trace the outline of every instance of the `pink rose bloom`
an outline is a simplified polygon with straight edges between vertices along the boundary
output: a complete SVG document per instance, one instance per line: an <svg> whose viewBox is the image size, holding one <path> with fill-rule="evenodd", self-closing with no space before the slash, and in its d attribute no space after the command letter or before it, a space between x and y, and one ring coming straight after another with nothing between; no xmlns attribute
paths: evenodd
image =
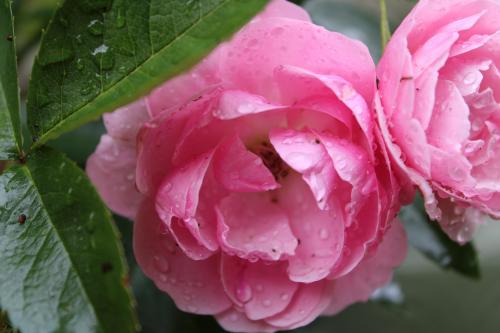
<svg viewBox="0 0 500 333"><path fill-rule="evenodd" d="M397 30L387 48L378 68L380 102L377 106L378 121L388 149L395 162L396 170L412 184L416 184L423 193L429 217L440 221L443 228L451 238L461 243L469 241L476 226L484 220L486 214L500 218L500 103L500 2L491 0L421 0Z"/></svg>
<svg viewBox="0 0 500 333"><path fill-rule="evenodd" d="M375 68L367 49L361 43L314 25L302 9L283 0L276 0L228 42L221 45L193 70L164 84L144 99L104 117L109 134L103 136L95 154L88 160L87 171L103 198L114 211L135 220L134 247L138 263L159 288L169 294L182 311L215 316L224 329L235 332L271 332L296 328L307 324L320 315L335 314L354 302L367 300L374 290L390 281L393 269L401 263L406 253L406 238L400 223L393 220L399 208L399 186L391 172L384 146L375 148L374 121L370 110L375 93Z"/></svg>

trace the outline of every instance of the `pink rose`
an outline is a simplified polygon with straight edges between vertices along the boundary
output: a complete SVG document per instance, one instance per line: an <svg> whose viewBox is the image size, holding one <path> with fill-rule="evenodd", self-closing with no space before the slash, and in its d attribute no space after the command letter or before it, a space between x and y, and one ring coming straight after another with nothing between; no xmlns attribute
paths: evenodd
<svg viewBox="0 0 500 333"><path fill-rule="evenodd" d="M190 72L166 83L144 99L104 117L108 132L87 164L88 173L104 199L113 210L135 220L134 246L137 259L144 272L185 311L215 316L225 329L236 332L271 332L303 326L322 314L334 314L354 302L367 300L373 291L390 281L393 269L406 257L406 239L401 224L393 220L399 208L399 186L391 172L384 146L375 149L371 106L375 92L375 69L367 48L360 43L314 25L302 9L283 0L275 0L229 42L222 45Z"/></svg>
<svg viewBox="0 0 500 333"><path fill-rule="evenodd" d="M500 65L500 2L491 0L421 0L397 30L387 48L378 68L380 99L377 109L379 124L388 149L402 175L412 184L417 184L424 196L427 211L431 218L439 220L443 228L451 238L463 243L470 239L476 226L484 219L484 213L500 218L500 103L500 78L498 69Z"/></svg>

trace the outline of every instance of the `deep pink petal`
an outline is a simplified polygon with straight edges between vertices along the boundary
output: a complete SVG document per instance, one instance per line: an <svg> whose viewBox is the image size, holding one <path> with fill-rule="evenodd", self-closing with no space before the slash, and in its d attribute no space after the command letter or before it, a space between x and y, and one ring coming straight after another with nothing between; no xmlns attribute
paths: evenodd
<svg viewBox="0 0 500 333"><path fill-rule="evenodd" d="M263 163L261 158L248 150L238 136L234 135L220 143L215 154L213 164L215 176L219 183L228 190L239 192L254 192L267 191L276 189L280 186L275 180L273 175Z"/></svg>
<svg viewBox="0 0 500 333"><path fill-rule="evenodd" d="M289 259L288 273L292 281L307 283L318 281L329 275L331 269L340 257L344 240L344 225L342 209L336 201L332 200L329 211L323 211L318 208L313 196L305 184L298 176L290 175L279 194L279 203L288 213L293 233L299 240L295 255Z"/></svg>
<svg viewBox="0 0 500 333"><path fill-rule="evenodd" d="M282 159L293 169L301 174L303 179L309 186L315 197L319 207L322 209L328 208L329 200L331 193L338 185L339 180L333 167L333 164L321 143L316 135L309 131L300 132L292 130L282 129L273 129L270 134L270 139L272 144Z"/></svg>
<svg viewBox="0 0 500 333"><path fill-rule="evenodd" d="M256 21L252 24L247 25L233 40L227 54L222 70L222 75L229 85L251 93L261 95L271 101L279 101L273 72L276 68L282 65L299 66L303 69L322 74L335 74L350 82L355 90L359 92L366 100L371 100L374 92L375 76L373 61L366 47L360 43L335 32L328 31L309 22L280 18L271 18Z"/></svg>
<svg viewBox="0 0 500 333"><path fill-rule="evenodd" d="M234 193L221 201L217 208L219 240L226 253L235 254L244 259L253 260L260 258L266 260L279 260L280 258L293 255L297 246L297 240L291 230L286 212L274 202L272 193Z"/></svg>
<svg viewBox="0 0 500 333"><path fill-rule="evenodd" d="M281 66L276 71L276 78L281 87L289 92L291 84L299 85L302 94L307 94L307 90L304 86L308 87L310 94L321 94L325 95L329 92L333 93L343 104L349 108L360 127L363 131L369 142L373 142L373 135L372 130L373 122L372 115L368 107L367 101L360 92L356 91L352 83L337 75L322 75L311 72L299 67L287 66Z"/></svg>
<svg viewBox="0 0 500 333"><path fill-rule="evenodd" d="M115 139L108 135L103 135L99 144L94 152L87 161L86 172L102 198L108 206L115 212L126 217L133 219L135 216L142 200L142 196L137 190L135 184L136 154L135 144L132 142Z"/></svg>
<svg viewBox="0 0 500 333"><path fill-rule="evenodd" d="M138 135L137 169L136 168L137 186L142 193L153 196L167 173L172 171L172 157L174 153L175 146L171 142L176 142L181 134L183 128L187 122L188 114L181 112L176 112L169 115L165 118L160 116L145 124L140 131Z"/></svg>
<svg viewBox="0 0 500 333"><path fill-rule="evenodd" d="M406 257L407 249L407 241L404 229L398 221L393 223L373 256L367 257L350 273L341 278L331 282L334 284L334 289L331 303L324 314L328 315L332 315L337 313L356 302L367 301L376 289L384 286L391 280L393 271L395 267L399 266Z"/></svg>
<svg viewBox="0 0 500 333"><path fill-rule="evenodd" d="M264 112L283 108L283 106L268 103L263 97L247 93L243 91L235 90L224 91L221 97L219 107L214 112L215 117L225 120L238 118L246 115Z"/></svg>
<svg viewBox="0 0 500 333"><path fill-rule="evenodd" d="M222 278L226 292L245 313L248 318L252 320L259 320L271 317L283 311L291 302L298 287L298 284L289 280L286 270L286 262L266 263L262 261L258 261L254 263L235 257L224 256L223 259L221 269Z"/></svg>
<svg viewBox="0 0 500 333"><path fill-rule="evenodd" d="M230 309L231 303L224 293L218 268L220 259L218 255L202 261L194 261L185 256L175 245L175 243L156 214L153 202L146 202L141 208L134 226L134 250L135 256L143 272L154 281L157 286L171 296L181 310L193 313L212 315L218 314Z"/></svg>
<svg viewBox="0 0 500 333"><path fill-rule="evenodd" d="M323 312L330 302L331 297L328 290L326 281L324 280L315 283L305 284L301 284L289 306L281 313L265 320L267 323L280 328L290 330L307 325L319 316Z"/></svg>
<svg viewBox="0 0 500 333"><path fill-rule="evenodd" d="M237 333L275 333L278 329L268 324L264 321L255 321L251 320L243 313L234 309L232 309L216 316L218 323L227 331Z"/></svg>
<svg viewBox="0 0 500 333"><path fill-rule="evenodd" d="M195 216L196 211L199 199L199 194L205 175L212 160L213 154L213 150L198 157L186 165L176 169L165 178L159 188L156 198L156 204L159 214L170 214L178 217L182 219L188 219Z"/></svg>

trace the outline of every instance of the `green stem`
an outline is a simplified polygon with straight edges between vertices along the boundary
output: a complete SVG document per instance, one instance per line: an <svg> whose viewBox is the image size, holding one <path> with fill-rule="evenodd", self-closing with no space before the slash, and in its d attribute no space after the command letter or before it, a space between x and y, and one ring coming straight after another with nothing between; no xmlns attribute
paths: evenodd
<svg viewBox="0 0 500 333"><path fill-rule="evenodd" d="M380 0L380 24L381 38L381 42L382 50L384 50L391 37L391 33L387 14L387 8L385 0Z"/></svg>

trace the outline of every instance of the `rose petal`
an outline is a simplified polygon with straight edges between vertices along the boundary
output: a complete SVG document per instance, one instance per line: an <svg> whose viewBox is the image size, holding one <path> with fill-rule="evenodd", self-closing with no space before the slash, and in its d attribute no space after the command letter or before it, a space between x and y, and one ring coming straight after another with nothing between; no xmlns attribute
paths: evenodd
<svg viewBox="0 0 500 333"><path fill-rule="evenodd" d="M463 98L455 85L451 81L441 80L438 84L436 94L436 105L427 133L429 143L448 152L460 152L463 143L469 136L471 126L469 120L469 109Z"/></svg>
<svg viewBox="0 0 500 333"><path fill-rule="evenodd" d="M341 311L350 305L356 302L367 301L375 290L387 284L391 279L394 268L401 264L406 257L407 249L407 241L404 229L399 222L395 222L387 232L382 242L379 246L374 255L366 258L350 273L341 278L334 281L334 289L332 297L332 301L328 308L324 313L326 315L333 315Z"/></svg>
<svg viewBox="0 0 500 333"><path fill-rule="evenodd" d="M279 203L288 213L293 234L300 240L295 255L289 259L288 273L292 281L307 283L318 281L326 277L341 255L344 238L344 229L343 214L339 204L332 199L329 211L321 211L317 206L314 198L304 182L298 176L290 175L279 194Z"/></svg>
<svg viewBox="0 0 500 333"><path fill-rule="evenodd" d="M319 316L323 312L330 302L331 297L326 287L327 283L325 280L309 284L301 284L293 299L287 308L283 312L265 320L268 323L277 327L289 330L307 325Z"/></svg>
<svg viewBox="0 0 500 333"><path fill-rule="evenodd" d="M255 193L241 194L233 193L220 202L216 208L219 228L218 233L220 242L226 252L235 254L242 258L252 260L259 258L266 260L278 260L285 256L292 256L297 246L297 240L290 229L289 221L287 215L280 206L271 201L273 194L263 193Z"/></svg>
<svg viewBox="0 0 500 333"><path fill-rule="evenodd" d="M327 74L335 74L350 82L355 90L359 92L366 100L371 100L374 92L375 74L373 62L366 47L361 43L334 32L328 31L309 22L279 18L260 19L246 26L232 41L222 68L222 75L229 85L245 91L263 96L269 100L275 102L279 101L273 73L274 69L282 65L297 66L316 73Z"/></svg>
<svg viewBox="0 0 500 333"><path fill-rule="evenodd" d="M102 198L108 206L115 212L119 214L132 219L134 218L142 200L142 196L137 190L135 186L136 153L135 144L128 141L124 141L115 139L108 135L103 135L95 152L87 159L86 172Z"/></svg>
<svg viewBox="0 0 500 333"><path fill-rule="evenodd" d="M226 139L219 145L215 154L213 163L215 176L219 183L223 185L227 190L239 192L256 192L273 190L279 188L280 185L276 182L273 175L265 165L260 157L247 150L240 138L236 135Z"/></svg>
<svg viewBox="0 0 500 333"><path fill-rule="evenodd" d="M162 227L163 223L156 214L153 202L145 202L140 209L134 228L134 250L135 256L143 272L154 281L158 287L170 295L181 310L193 313L213 315L230 309L231 303L224 293L218 268L220 259L218 255L202 261L194 261L185 256L177 247L166 229Z"/></svg>
<svg viewBox="0 0 500 333"><path fill-rule="evenodd" d="M234 309L232 309L216 316L218 322L224 330L231 332L240 333L274 333L278 329L268 324L263 321L254 321L249 319L245 314Z"/></svg>
<svg viewBox="0 0 500 333"><path fill-rule="evenodd" d="M142 125L150 119L144 99L139 99L139 100L128 105L120 108L111 113L104 114L103 118L106 129L109 135L117 139L129 141L135 145L136 141L136 137Z"/></svg>

